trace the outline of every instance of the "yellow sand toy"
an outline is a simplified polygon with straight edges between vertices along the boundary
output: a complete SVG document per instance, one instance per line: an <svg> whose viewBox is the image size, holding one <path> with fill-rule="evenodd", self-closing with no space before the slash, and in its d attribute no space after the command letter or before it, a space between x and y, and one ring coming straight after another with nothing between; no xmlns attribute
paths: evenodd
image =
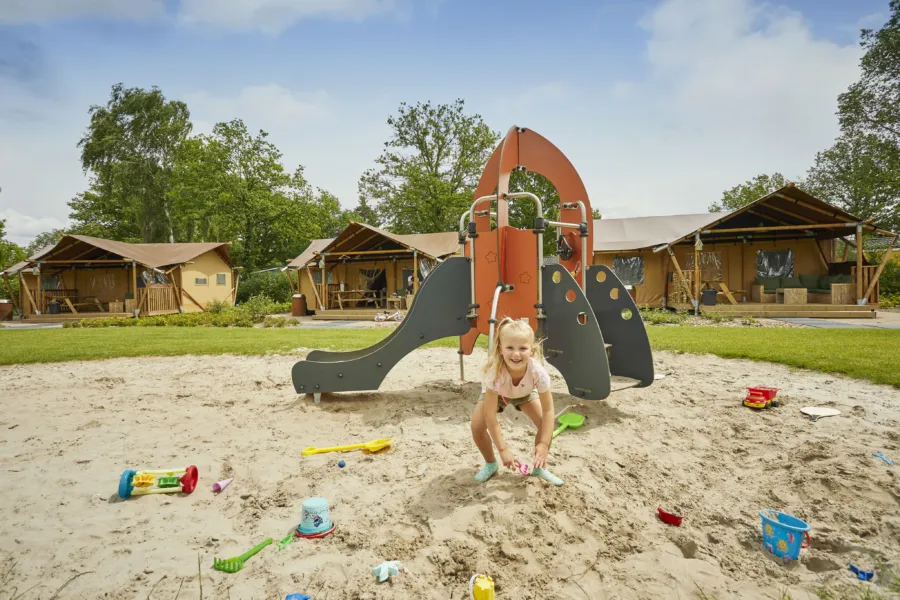
<svg viewBox="0 0 900 600"><path fill-rule="evenodd" d="M470 599L475 600L495 600L495 593L494 584L492 578L488 576L480 574L472 575L469 584L469 589Z"/></svg>
<svg viewBox="0 0 900 600"><path fill-rule="evenodd" d="M391 446L392 438L374 440L360 444L320 448L312 447L308 447L301 452L302 456L332 452L342 452L363 449L372 452L376 452Z"/></svg>
<svg viewBox="0 0 900 600"><path fill-rule="evenodd" d="M117 495L124 499L134 495L141 495L163 493L172 493L180 491L187 494L193 492L197 485L199 474L196 466L192 465L184 468L139 471L127 470L121 476Z"/></svg>

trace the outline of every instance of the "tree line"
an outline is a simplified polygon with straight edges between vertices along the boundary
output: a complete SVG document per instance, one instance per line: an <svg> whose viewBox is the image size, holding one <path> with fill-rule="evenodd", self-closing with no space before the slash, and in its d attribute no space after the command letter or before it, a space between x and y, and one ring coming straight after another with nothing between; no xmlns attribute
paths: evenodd
<svg viewBox="0 0 900 600"><path fill-rule="evenodd" d="M873 219L890 231L900 231L900 0L890 0L890 18L880 30L862 29L860 43L864 51L861 61L861 77L836 99L840 132L831 147L817 153L805 176L793 182L808 193L865 219ZM709 211L736 210L789 183L782 173L761 174L724 192L721 200L710 205Z"/></svg>

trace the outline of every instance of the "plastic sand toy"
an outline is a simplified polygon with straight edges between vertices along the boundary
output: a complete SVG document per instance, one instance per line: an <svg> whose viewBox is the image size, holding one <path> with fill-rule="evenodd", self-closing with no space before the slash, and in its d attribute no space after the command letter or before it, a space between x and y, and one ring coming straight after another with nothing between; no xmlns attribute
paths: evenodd
<svg viewBox="0 0 900 600"><path fill-rule="evenodd" d="M214 558L213 568L217 570L229 573L234 573L239 571L243 568L244 563L264 548L273 542L273 538L268 538L245 553L235 558L223 559Z"/></svg>

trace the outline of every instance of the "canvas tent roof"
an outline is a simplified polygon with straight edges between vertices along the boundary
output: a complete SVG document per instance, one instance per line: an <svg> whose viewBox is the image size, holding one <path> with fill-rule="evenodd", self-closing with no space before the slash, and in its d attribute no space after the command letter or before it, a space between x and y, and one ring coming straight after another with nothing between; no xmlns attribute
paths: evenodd
<svg viewBox="0 0 900 600"><path fill-rule="evenodd" d="M135 244L79 235L64 235L56 245L45 247L33 255L27 261L18 264L6 271L7 275L16 273L40 260L72 260L77 256L79 261L100 260L101 256L112 255L131 260L150 267L157 268L185 263L211 250L219 254L229 266L233 266L226 242L187 243L161 243Z"/></svg>
<svg viewBox="0 0 900 600"><path fill-rule="evenodd" d="M288 264L286 268L295 269L302 268L315 257L315 253L330 252L372 252L379 250L407 249L416 250L432 258L442 258L458 251L458 234L454 232L444 232L424 234L411 234L407 235L395 234L367 224L352 222L337 237L330 239L321 239L313 240L303 253Z"/></svg>
<svg viewBox="0 0 900 600"><path fill-rule="evenodd" d="M750 204L734 211L713 213L596 220L594 224L594 252L634 251L687 241L699 230L705 241L733 241L741 236L754 239L776 236L786 239L793 237L811 237L815 239L829 239L855 234L855 227L862 219L814 197L791 184L762 197ZM835 224L846 223L847 227L780 230L769 232L738 233L724 230L765 227L769 228ZM866 228L886 235L890 233L869 223Z"/></svg>
<svg viewBox="0 0 900 600"><path fill-rule="evenodd" d="M632 250L658 246L681 238L726 216L729 212L708 213L594 220L593 248L595 252Z"/></svg>

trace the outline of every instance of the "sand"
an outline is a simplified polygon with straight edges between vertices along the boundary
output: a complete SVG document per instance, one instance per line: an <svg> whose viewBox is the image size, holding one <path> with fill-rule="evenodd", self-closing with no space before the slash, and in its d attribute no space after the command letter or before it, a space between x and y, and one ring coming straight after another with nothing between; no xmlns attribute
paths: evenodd
<svg viewBox="0 0 900 600"><path fill-rule="evenodd" d="M145 358L0 368L0 490L0 541L1 575L18 559L4 591L39 586L22 599L47 598L77 573L58 598L126 598L189 599L203 598L274 599L302 591L316 599L463 599L472 573L493 575L499 599L693 598L702 593L711 598L808 597L823 583L835 588L858 585L847 564L900 566L900 485L897 469L870 455L880 451L900 463L900 391L853 380L759 363L658 352L655 357L662 378L649 388L617 391L607 401L577 403L553 369L556 410L570 406L588 418L582 429L561 434L551 453L551 469L566 481L561 488L505 471L483 485L472 480L481 463L468 431L480 353L467 358L467 384L459 383L457 355L453 349L426 349L408 356L391 372L380 392L324 397L320 406L294 393L288 376L297 356ZM328 498L336 533L320 540L299 540L282 550L270 545L234 575L212 570L213 557L235 557L266 537L281 539L299 523L301 502L312 495ZM761 550L759 509L780 509L810 522L813 544L798 563L785 566ZM192 495L159 495L120 500L115 491L125 468L199 467L201 483ZM300 456L302 448L393 437L395 443L387 453ZM500 420L513 449L524 459L531 447L532 427L523 415L509 409ZM783 406L762 413L740 406L746 385L778 385ZM386 560L399 560L408 570L379 585L370 569ZM799 413L807 405L837 407L843 414L811 423ZM680 529L661 523L656 512L658 505L686 516ZM227 476L236 479L223 493L213 494L210 484Z"/></svg>

